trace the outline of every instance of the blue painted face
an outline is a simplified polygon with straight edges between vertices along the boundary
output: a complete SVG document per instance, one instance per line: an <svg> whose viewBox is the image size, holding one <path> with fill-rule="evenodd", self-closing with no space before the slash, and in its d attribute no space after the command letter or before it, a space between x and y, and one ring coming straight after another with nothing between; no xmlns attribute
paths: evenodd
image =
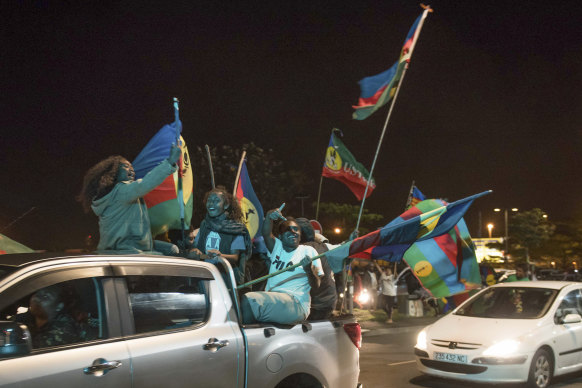
<svg viewBox="0 0 582 388"><path fill-rule="evenodd" d="M280 237L283 247L290 248L294 249L298 247L301 237L301 232L300 228L297 223L291 221L288 226L284 232L280 234Z"/></svg>
<svg viewBox="0 0 582 388"><path fill-rule="evenodd" d="M228 210L228 205L222 195L217 193L211 193L208 198L206 204L207 214L212 218L218 217L224 213L227 208Z"/></svg>
<svg viewBox="0 0 582 388"><path fill-rule="evenodd" d="M117 182L128 181L134 181L135 179L135 173L133 167L130 162L126 161L125 161L120 164L117 176Z"/></svg>

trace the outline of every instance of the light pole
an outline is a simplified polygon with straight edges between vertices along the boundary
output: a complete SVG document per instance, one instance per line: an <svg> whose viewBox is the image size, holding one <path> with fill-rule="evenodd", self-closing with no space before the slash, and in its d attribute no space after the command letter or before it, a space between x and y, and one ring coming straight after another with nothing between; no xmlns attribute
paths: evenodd
<svg viewBox="0 0 582 388"><path fill-rule="evenodd" d="M505 235L504 239L505 243L505 261L507 261L508 251L509 253L508 233L508 209L506 208L502 210L504 210L505 231ZM494 211L497 212L501 212L502 209L499 208L495 208ZM512 213L513 212L517 212L519 210L516 208L511 208Z"/></svg>
<svg viewBox="0 0 582 388"><path fill-rule="evenodd" d="M493 238L492 237L492 229L494 228L494 224L490 223L488 224L487 225L489 235L489 239Z"/></svg>

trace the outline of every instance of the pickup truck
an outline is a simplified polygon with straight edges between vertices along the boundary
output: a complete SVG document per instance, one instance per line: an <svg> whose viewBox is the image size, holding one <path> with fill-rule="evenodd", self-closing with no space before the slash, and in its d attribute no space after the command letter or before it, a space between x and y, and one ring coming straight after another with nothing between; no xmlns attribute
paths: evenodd
<svg viewBox="0 0 582 388"><path fill-rule="evenodd" d="M359 387L359 349L361 342L360 326L352 316L288 325L266 324L241 325L237 291L233 291L234 277L230 265L222 259L217 265L179 258L147 255L90 255L72 256L37 253L0 255L0 387L7 387L195 387Z"/></svg>

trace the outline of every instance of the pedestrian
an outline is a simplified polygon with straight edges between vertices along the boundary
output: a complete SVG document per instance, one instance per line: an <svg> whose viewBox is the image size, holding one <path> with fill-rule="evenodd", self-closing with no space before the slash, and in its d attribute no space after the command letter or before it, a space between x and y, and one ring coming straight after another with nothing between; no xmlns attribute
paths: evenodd
<svg viewBox="0 0 582 388"><path fill-rule="evenodd" d="M97 249L99 253L139 253L144 252L169 255L176 255L180 252L175 245L162 241L154 240L152 236L148 212L143 197L159 185L171 174L176 171L176 165L181 155L181 151L179 147L172 145L169 157L160 163L141 179L135 180L135 173L132 165L127 159L121 156L111 156L98 163L88 170L84 177L82 189L77 198L86 212L93 211L99 218L99 225L100 237Z"/></svg>
<svg viewBox="0 0 582 388"><path fill-rule="evenodd" d="M523 263L517 263L515 267L515 274L509 275L505 281L506 282L524 281L528 281L530 280L527 275L527 264Z"/></svg>
<svg viewBox="0 0 582 388"><path fill-rule="evenodd" d="M368 306L368 310L373 311L375 310L377 304L378 290L378 284L377 277L375 271L375 265L371 263L367 267L365 273L364 271L364 276L366 280L365 283L367 284L368 292L370 299Z"/></svg>
<svg viewBox="0 0 582 388"><path fill-rule="evenodd" d="M290 217L279 224L278 237L273 236L273 224L275 220L284 218L278 208L268 211L263 224L262 232L270 261L269 274L299 263L303 265L281 273L268 279L265 292L248 292L242 296L241 301L243 317L243 323L264 322L272 322L282 324L293 324L303 321L309 316L311 300L310 293L310 284L306 271L315 271L316 277L321 278L324 273L319 259L312 262L308 259L317 255L315 248L304 245L300 245L301 229L294 219Z"/></svg>
<svg viewBox="0 0 582 388"><path fill-rule="evenodd" d="M380 282L382 291L380 296L381 300L381 305L383 309L387 315L387 323L393 323L392 316L394 304L394 299L396 298L395 275L389 267L385 269L381 268L374 260L374 264L380 273Z"/></svg>

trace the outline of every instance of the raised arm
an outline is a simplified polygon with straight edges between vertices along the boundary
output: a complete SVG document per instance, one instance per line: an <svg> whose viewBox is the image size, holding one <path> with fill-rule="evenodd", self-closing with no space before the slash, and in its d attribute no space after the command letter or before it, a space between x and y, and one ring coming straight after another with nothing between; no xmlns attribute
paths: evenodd
<svg viewBox="0 0 582 388"><path fill-rule="evenodd" d="M262 226L262 235L264 239L267 248L269 252L272 252L275 245L275 237L272 232L273 226L273 221L281 217L281 213L280 213L279 209L272 209L267 212L265 219Z"/></svg>

